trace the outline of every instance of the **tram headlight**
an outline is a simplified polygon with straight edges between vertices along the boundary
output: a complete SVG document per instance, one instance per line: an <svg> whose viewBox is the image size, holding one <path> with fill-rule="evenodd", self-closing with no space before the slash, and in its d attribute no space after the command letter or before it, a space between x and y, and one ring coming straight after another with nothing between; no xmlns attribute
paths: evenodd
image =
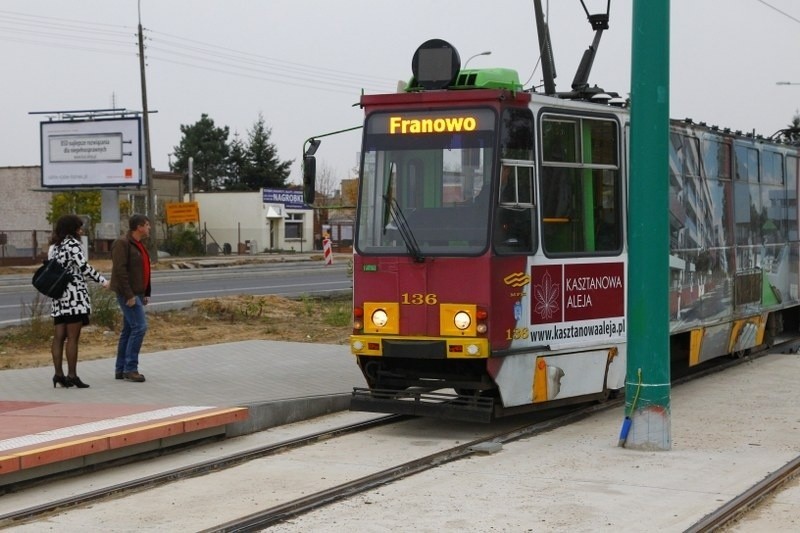
<svg viewBox="0 0 800 533"><path fill-rule="evenodd" d="M371 318L372 322L375 326L379 328L383 327L387 324L388 320L388 315L384 309L376 309L372 314Z"/></svg>
<svg viewBox="0 0 800 533"><path fill-rule="evenodd" d="M476 323L475 319L477 308L474 304L462 303L451 303L441 302L439 306L439 331L440 335L444 336L467 337L476 335L475 327Z"/></svg>
<svg viewBox="0 0 800 533"><path fill-rule="evenodd" d="M472 321L471 317L468 312L462 311L458 311L454 316L453 321L456 328L460 330L465 330L471 325Z"/></svg>
<svg viewBox="0 0 800 533"><path fill-rule="evenodd" d="M400 302L363 302L363 314L364 334L398 335L400 331Z"/></svg>

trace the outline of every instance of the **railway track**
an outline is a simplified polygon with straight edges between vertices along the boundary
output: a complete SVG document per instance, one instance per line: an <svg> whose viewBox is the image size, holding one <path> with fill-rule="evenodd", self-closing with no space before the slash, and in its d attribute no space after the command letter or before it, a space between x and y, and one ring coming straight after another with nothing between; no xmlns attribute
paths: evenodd
<svg viewBox="0 0 800 533"><path fill-rule="evenodd" d="M603 404L598 404L571 410L567 413L536 424L519 426L513 429L496 432L464 444L397 465L364 477L276 506L204 530L204 532L236 532L257 531L287 519L382 485L396 481L404 478L471 455L498 451L503 444L558 428L584 418L592 414L621 404L623 400L616 400Z"/></svg>
<svg viewBox="0 0 800 533"><path fill-rule="evenodd" d="M459 446L390 468L380 472L273 507L259 511L250 515L206 529L204 533L221 533L257 531L298 515L374 488L477 453L491 453L503 444L557 428L580 420L597 412L619 407L624 403L624 399L615 399L603 403L578 408L546 421L496 433ZM728 504L699 523L702 529L690 530L694 533L711 531L727 522L779 487L782 483L793 476L800 467L800 457ZM674 380L676 386L736 366L748 360L766 355L766 349L742 358L718 362L701 370ZM773 349L779 351L797 351L797 341L787 341L776 345ZM707 523L708 527L701 525Z"/></svg>
<svg viewBox="0 0 800 533"><path fill-rule="evenodd" d="M214 471L228 468L261 458L342 436L408 419L409 417L397 415L390 415L362 422L358 422L301 436L277 443L264 445L230 454L226 456L188 465L106 487L0 515L0 528L23 521L28 521L53 512L62 511L108 498L138 491L183 479L204 475Z"/></svg>
<svg viewBox="0 0 800 533"><path fill-rule="evenodd" d="M687 529L685 533L705 533L713 531L738 519L757 505L768 496L780 490L784 484L793 479L800 473L800 455L786 465L765 477L762 481L754 485L713 512L707 515Z"/></svg>
<svg viewBox="0 0 800 533"><path fill-rule="evenodd" d="M455 440L467 440L466 443L448 446L437 452L412 459L358 478L335 484L326 489L270 506L261 511L245 515L209 529L211 531L250 531L257 530L380 485L388 483L473 454L487 453L507 442L553 429L573 422L599 411L620 405L622 399L605 404L596 404L576 409L563 409L537 415L545 420L532 424L503 420L500 430L492 430L493 426L458 423ZM259 459L281 455L346 436L351 436L413 419L407 416L391 415L368 421L335 428L252 449L121 483L19 510L0 516L0 528L46 520L54 515L115 499L124 498L135 493L159 487L174 486L173 482L201 477L206 474L221 472ZM412 442L417 438L417 428L404 432ZM462 439L461 434L483 433L479 438ZM420 423L430 426L439 424L428 419L418 419Z"/></svg>
<svg viewBox="0 0 800 533"><path fill-rule="evenodd" d="M375 468L365 475L351 475L340 482L330 483L326 489L306 491L298 497L287 496L254 512L244 513L232 520L222 521L215 526L204 525L195 529L209 531L252 531L264 528L385 484L476 454L491 453L506 443L561 427L601 411L622 406L623 400L619 399L566 412L562 411L552 418L531 423L520 423L520 417L514 417L515 422L505 421L504 425L477 438L467 439L432 453L397 462L383 468ZM288 441L270 445L147 477L39 506L0 516L0 527L27 522L112 497L118 498L135 491L162 486L173 481L195 478L207 473L221 471L257 459L296 449L301 449L311 444L326 443L337 437L351 436L399 422L410 418L391 416L312 434ZM725 505L728 511L716 513L699 522L696 531L708 531L737 515L732 509L749 507L747 494ZM728 361L695 375L680 379L678 384L749 361L762 354L754 354L744 359ZM420 438L436 426L423 420L416 420L417 425L391 435L393 440L398 434ZM795 349L789 343L773 350L790 351ZM763 490L774 490L780 483L765 484ZM753 490L753 498L762 498L766 492ZM360 448L349 445L351 450ZM379 440L386 437L372 437Z"/></svg>
<svg viewBox="0 0 800 533"><path fill-rule="evenodd" d="M503 444L525 437L548 431L579 420L597 412L617 407L624 404L624 399L616 399L599 404L580 408L546 421L501 432L446 450L378 472L374 474L276 506L206 529L204 533L218 533L258 531L293 517L368 490L477 453L490 453ZM691 533L712 531L737 517L794 476L800 468L800 456L795 461L769 476L763 481L697 523L698 529L690 529ZM762 350L737 359L717 361L703 369L680 377L673 381L676 386L741 364L746 361L766 355L768 350ZM775 344L771 350L785 352L797 352L799 340L788 340Z"/></svg>

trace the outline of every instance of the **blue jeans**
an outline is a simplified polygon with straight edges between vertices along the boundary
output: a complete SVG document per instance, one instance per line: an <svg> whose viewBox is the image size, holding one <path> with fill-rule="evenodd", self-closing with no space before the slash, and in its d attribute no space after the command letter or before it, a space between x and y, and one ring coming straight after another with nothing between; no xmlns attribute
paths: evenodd
<svg viewBox="0 0 800 533"><path fill-rule="evenodd" d="M136 304L130 308L124 295L117 295L117 300L123 314L123 327L120 335L117 352L115 372L138 372L138 356L148 325L143 302L141 296L136 296Z"/></svg>

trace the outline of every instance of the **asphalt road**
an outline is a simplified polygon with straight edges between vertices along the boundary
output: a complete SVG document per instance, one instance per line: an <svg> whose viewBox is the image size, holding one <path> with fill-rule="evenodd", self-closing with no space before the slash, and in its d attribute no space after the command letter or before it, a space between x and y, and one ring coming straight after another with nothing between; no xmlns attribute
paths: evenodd
<svg viewBox="0 0 800 533"><path fill-rule="evenodd" d="M291 297L328 295L340 293L349 294L353 288L346 264L327 265L317 261L256 264L242 266L187 270L153 271L153 294L149 310L164 310L185 307L197 299L244 294L262 295L271 294ZM38 294L30 283L30 276L13 275L0 277L0 327L15 325L31 316L31 308ZM46 312L49 316L49 300L41 296L44 300Z"/></svg>

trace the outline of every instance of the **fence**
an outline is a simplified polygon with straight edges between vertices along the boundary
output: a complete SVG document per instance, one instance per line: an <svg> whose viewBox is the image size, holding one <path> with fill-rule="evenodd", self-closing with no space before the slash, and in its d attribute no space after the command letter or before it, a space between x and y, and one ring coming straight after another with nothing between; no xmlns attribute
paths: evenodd
<svg viewBox="0 0 800 533"><path fill-rule="evenodd" d="M303 233L299 231L288 235L283 232L283 228L273 227L248 227L241 225L230 227L213 226L204 224L200 234L207 254L212 255L219 253L229 253L241 255L246 255L259 253L308 252L314 251L314 244L310 238L304 238ZM321 241L318 249L321 250Z"/></svg>
<svg viewBox="0 0 800 533"><path fill-rule="evenodd" d="M0 229L0 265L5 266L30 265L39 262L46 255L52 233L52 230L6 230Z"/></svg>
<svg viewBox="0 0 800 533"><path fill-rule="evenodd" d="M260 253L301 252L309 252L322 249L321 239L317 243L298 234L287 236L269 232L264 228L239 227L215 228L208 227L200 231L200 237L204 251L210 255L224 254L245 255ZM52 234L51 230L0 230L0 266L16 266L31 265L41 262L46 256ZM90 242L90 257L108 257L112 240L95 239ZM334 241L334 251L341 251L338 242Z"/></svg>

